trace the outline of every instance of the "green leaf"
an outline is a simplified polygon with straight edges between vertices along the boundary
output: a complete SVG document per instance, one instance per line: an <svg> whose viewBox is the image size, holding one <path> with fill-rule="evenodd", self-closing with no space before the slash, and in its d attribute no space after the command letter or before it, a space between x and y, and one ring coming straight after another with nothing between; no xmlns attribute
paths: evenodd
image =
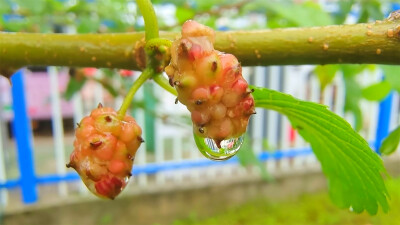
<svg viewBox="0 0 400 225"><path fill-rule="evenodd" d="M41 0L32 1L20 0L15 0L15 2L18 6L20 11L27 15L34 14L38 14L42 13L45 5L45 1Z"/></svg>
<svg viewBox="0 0 400 225"><path fill-rule="evenodd" d="M349 14L354 3L354 0L349 0L345 1L338 1L337 4L339 5L340 9L337 13L334 14L335 19L335 23L338 24L343 24L345 21L348 15Z"/></svg>
<svg viewBox="0 0 400 225"><path fill-rule="evenodd" d="M380 148L379 151L382 155L389 155L393 153L397 148L399 144L400 140L400 126L399 126L394 130L384 139Z"/></svg>
<svg viewBox="0 0 400 225"><path fill-rule="evenodd" d="M367 87L362 90L362 96L366 99L372 101L379 101L386 97L390 92L391 90L391 85L389 82L385 81L381 81L381 82L373 84Z"/></svg>
<svg viewBox="0 0 400 225"><path fill-rule="evenodd" d="M244 138L244 142L241 148L237 153L236 156L238 157L239 163L243 166L251 166L251 165L255 166L260 169L261 177L266 180L270 180L272 179L270 175L268 173L263 163L258 159L256 155L252 149L249 139L246 135Z"/></svg>
<svg viewBox="0 0 400 225"><path fill-rule="evenodd" d="M106 79L91 78L95 81L101 84L103 88L107 90L113 97L117 97L118 95L118 91L114 89L114 87L109 83L111 83L110 80Z"/></svg>
<svg viewBox="0 0 400 225"><path fill-rule="evenodd" d="M98 31L100 24L99 20L96 18L92 18L87 16L83 16L78 20L80 20L79 25L77 28L77 32L80 33L95 33Z"/></svg>
<svg viewBox="0 0 400 225"><path fill-rule="evenodd" d="M389 82L394 90L395 90L400 93L400 66L394 66L384 65L380 67L382 68L384 72L385 80Z"/></svg>
<svg viewBox="0 0 400 225"><path fill-rule="evenodd" d="M328 84L330 84L335 76L336 72L339 70L339 66L337 65L318 65L314 70L315 73L319 79L321 87L321 91L323 91Z"/></svg>
<svg viewBox="0 0 400 225"><path fill-rule="evenodd" d="M0 13L1 15L10 13L12 12L12 8L10 3L6 1L2 0L0 2ZM0 21L1 19L3 17L0 17Z"/></svg>
<svg viewBox="0 0 400 225"><path fill-rule="evenodd" d="M344 77L347 78L353 77L364 71L370 65L359 65L343 64L345 65L341 65L340 68L342 72Z"/></svg>
<svg viewBox="0 0 400 225"><path fill-rule="evenodd" d="M375 20L379 20L384 19L384 15L382 11L381 6L382 5L380 0L371 0L367 1L364 1L365 5L365 6L367 9L371 19Z"/></svg>
<svg viewBox="0 0 400 225"><path fill-rule="evenodd" d="M315 26L319 26L330 25L334 22L331 16L326 12L321 9L320 5L309 1L301 4L295 4L283 2L275 1L274 2L270 1L264 1L264 0L259 3L267 9L267 15L271 13L276 16L286 20L292 26L308 27Z"/></svg>
<svg viewBox="0 0 400 225"><path fill-rule="evenodd" d="M175 14L177 19L179 23L179 24L183 24L186 21L193 18L195 15L195 14L194 10L189 8L183 7L178 7Z"/></svg>
<svg viewBox="0 0 400 225"><path fill-rule="evenodd" d="M345 103L344 108L345 112L349 112L353 113L355 119L354 130L359 131L362 127L363 122L362 113L360 106L360 101L362 97L362 90L358 82L356 81L354 76L344 76L345 86L346 86L345 91L346 91L345 98Z"/></svg>
<svg viewBox="0 0 400 225"><path fill-rule="evenodd" d="M387 199L389 195L382 178L381 173L386 172L381 159L370 148L368 144L359 134L355 132L347 122L329 110L325 106L318 104L299 100L289 95L263 88L254 88L253 96L257 107L261 107L277 111L287 116L293 125L311 146L322 167L323 172L327 176L330 194L333 202L339 206L345 208L352 208L354 212L360 213L365 210L370 214L376 214L378 209L379 204L385 213L389 208Z"/></svg>
<svg viewBox="0 0 400 225"><path fill-rule="evenodd" d="M65 96L66 100L70 100L76 92L79 92L84 85L87 79L84 77L80 76L79 75L80 79L78 79L74 76L71 76L67 86L66 90L64 94L64 98Z"/></svg>
<svg viewBox="0 0 400 225"><path fill-rule="evenodd" d="M273 146L272 146L269 141L269 140L265 138L264 140L263 138L262 145L264 150L268 151L272 151L277 148Z"/></svg>
<svg viewBox="0 0 400 225"><path fill-rule="evenodd" d="M367 9L365 8L364 7L361 11L359 18L357 22L360 23L364 23L368 22L369 17L369 13Z"/></svg>
<svg viewBox="0 0 400 225"><path fill-rule="evenodd" d="M359 18L358 23L364 23L369 21L369 19L378 20L384 19L383 18L384 16L381 9L381 2L378 0L367 0L365 1L361 1L361 14Z"/></svg>
<svg viewBox="0 0 400 225"><path fill-rule="evenodd" d="M198 20L202 22L201 23L214 29L216 29L216 22L218 18L219 17L211 15L208 17L204 17L207 19L203 21L200 20Z"/></svg>
<svg viewBox="0 0 400 225"><path fill-rule="evenodd" d="M345 112L351 112L354 116L355 121L354 128L358 132L362 127L363 122L362 113L359 102L363 98L362 93L362 89L360 85L356 80L356 76L362 72L367 69L374 70L375 65L359 65L345 64L340 66L340 70L342 71L345 83L346 88L345 89L346 94L345 99L345 107L344 105Z"/></svg>
<svg viewBox="0 0 400 225"><path fill-rule="evenodd" d="M196 8L197 9L201 11L205 11L209 10L214 7L219 7L225 3L226 5L227 1L229 3L235 2L235 0L228 1L224 0L194 0Z"/></svg>

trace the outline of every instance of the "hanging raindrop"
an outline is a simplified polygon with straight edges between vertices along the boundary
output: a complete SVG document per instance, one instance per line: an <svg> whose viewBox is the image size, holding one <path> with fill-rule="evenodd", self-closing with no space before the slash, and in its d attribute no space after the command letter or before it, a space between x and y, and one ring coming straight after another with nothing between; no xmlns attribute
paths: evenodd
<svg viewBox="0 0 400 225"><path fill-rule="evenodd" d="M206 157L212 160L218 161L222 161L227 160L235 155L238 151L242 145L244 141L244 137L242 136L221 141L220 144L220 149L217 144L213 139L200 137L195 134L194 133L194 138L197 146L200 152Z"/></svg>

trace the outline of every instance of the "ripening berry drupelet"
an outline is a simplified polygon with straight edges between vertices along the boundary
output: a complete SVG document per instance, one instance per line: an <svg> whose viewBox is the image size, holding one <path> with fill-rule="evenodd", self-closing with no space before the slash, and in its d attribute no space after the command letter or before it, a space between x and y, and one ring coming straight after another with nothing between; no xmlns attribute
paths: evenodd
<svg viewBox="0 0 400 225"><path fill-rule="evenodd" d="M214 49L213 45L215 37L214 31L210 28L193 21L186 21L182 28L182 37L173 42L171 49L171 62L165 69L170 80L170 84L175 87L178 93L178 100L187 107L190 112L193 123L194 132L201 137L213 139L219 147L220 142L227 139L241 136L246 130L248 122L250 116L255 113L254 105L254 101L247 83L242 76L242 69L240 64L234 55L220 52Z"/></svg>
<svg viewBox="0 0 400 225"><path fill-rule="evenodd" d="M70 161L66 166L74 168L90 191L99 197L113 199L121 192L126 185L130 177L134 159L136 152L143 140L141 137L142 130L137 124L133 117L126 115L121 120L114 109L107 107L103 107L100 103L98 108L92 111L90 115L83 118L81 122L79 123L75 133L76 138L74 144L74 150L70 156Z"/></svg>

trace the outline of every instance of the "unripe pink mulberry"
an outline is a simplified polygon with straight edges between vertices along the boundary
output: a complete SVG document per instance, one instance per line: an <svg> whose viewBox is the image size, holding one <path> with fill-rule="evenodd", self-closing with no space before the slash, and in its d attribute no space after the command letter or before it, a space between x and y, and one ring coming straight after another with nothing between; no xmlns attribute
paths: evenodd
<svg viewBox="0 0 400 225"><path fill-rule="evenodd" d="M169 77L171 85L175 87L178 92L178 100L188 108L191 112L191 116L195 133L202 137L214 139L218 146L222 140L241 136L246 130L248 122L250 116L255 113L254 106L254 101L247 83L242 76L242 69L236 57L231 54L225 54L214 49L213 45L215 37L215 32L210 28L193 21L186 21L182 28L182 37L173 42L171 52L171 63L164 69Z"/></svg>
<svg viewBox="0 0 400 225"><path fill-rule="evenodd" d="M113 199L123 190L126 185L131 174L134 156L142 141L141 134L141 129L133 118L127 115L122 119L119 118L116 111L111 108L103 107L99 104L98 108L92 111L91 115L83 118L75 132L74 150L71 154L70 161L66 166L74 168L90 191L99 197Z"/></svg>

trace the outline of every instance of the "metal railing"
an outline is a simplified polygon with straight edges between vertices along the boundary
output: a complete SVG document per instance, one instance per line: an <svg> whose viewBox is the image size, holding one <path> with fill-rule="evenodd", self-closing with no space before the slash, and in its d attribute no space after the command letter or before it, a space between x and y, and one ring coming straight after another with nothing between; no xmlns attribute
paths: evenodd
<svg viewBox="0 0 400 225"><path fill-rule="evenodd" d="M48 152L48 156L54 154L53 160L55 164L56 171L38 175L34 161L36 157L32 142L32 133L25 98L24 77L29 76L25 69L18 71L12 78L13 117L12 121L17 153L19 177L12 179L6 177L7 172L5 154L5 144L0 141L0 187L1 205L7 205L8 191L17 188L21 189L22 202L26 204L38 202L38 187L44 184L57 184L60 198L66 197L72 192L83 194L88 193L79 180L77 173L65 170L66 156L71 149L66 150L63 129L63 119L60 104L60 98L59 82L57 78L59 73L55 67L49 67L48 71L50 95L52 130L54 146L54 152ZM215 162L204 158L196 149L194 142L191 137L192 130L190 125L180 126L164 123L160 117L155 117L155 129L154 140L147 140L140 148L136 156L133 171L134 178L128 188L144 187L158 185L162 186L167 183L178 185L184 182L192 182L201 177L201 182L210 179L219 179L221 174L228 177L233 173L238 179L249 173L254 173L254 170L248 170L240 166L236 157L224 162ZM271 175L278 170L292 171L318 164L308 144L292 129L288 120L275 112L257 109L257 115L252 117L248 130L253 150ZM352 116L344 112L345 91L342 77L339 73L333 82L321 94L318 79L312 75L313 66L287 66L285 67L264 67L244 68L247 80L256 85L282 91L293 95L298 98L322 103L328 105L332 111L345 118L353 124ZM377 148L382 140L399 121L399 96L393 92L380 103L363 101L361 105L366 123L361 133L364 138L371 141L373 147ZM165 114L188 115L183 106L173 105L174 97L160 89L155 89L154 93L159 100L155 110ZM72 100L74 120L78 121L87 113L79 93ZM380 71L366 72L361 82L371 83L382 78ZM139 108L135 113L135 117L145 133L145 110ZM92 105L97 104L104 96L101 86L95 88L96 93ZM146 143L154 142L154 152L146 151ZM72 181L79 187L72 190L69 185ZM140 99L145 96L139 92L136 98ZM7 135L0 132L0 136Z"/></svg>

